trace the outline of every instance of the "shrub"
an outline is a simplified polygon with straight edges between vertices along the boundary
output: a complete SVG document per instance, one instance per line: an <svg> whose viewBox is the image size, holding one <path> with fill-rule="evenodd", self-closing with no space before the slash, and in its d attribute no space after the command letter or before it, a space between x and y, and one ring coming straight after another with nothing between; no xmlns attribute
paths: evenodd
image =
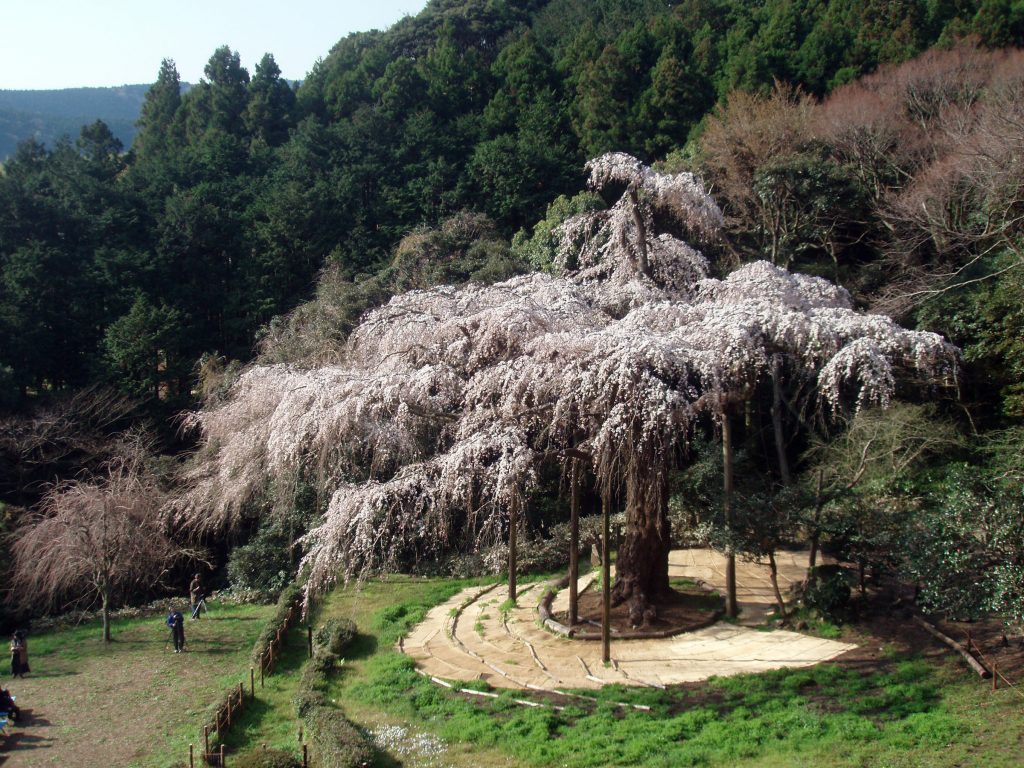
<svg viewBox="0 0 1024 768"><path fill-rule="evenodd" d="M227 563L228 580L233 588L275 592L283 588L291 579L294 568L290 553L295 534L294 530L290 532L286 523L275 518L263 523L248 542L232 550ZM301 532L305 525L302 511L292 512L292 527Z"/></svg>
<svg viewBox="0 0 1024 768"><path fill-rule="evenodd" d="M345 651L357 634L356 624L346 619L330 619L314 633L314 656L304 667L293 702L297 715L306 723L306 731L313 751L314 763L323 768L356 768L370 763L374 755L373 750L359 730L348 720L342 711L328 704L325 694L330 676L338 665L339 654Z"/></svg>
<svg viewBox="0 0 1024 768"><path fill-rule="evenodd" d="M298 768L302 763L294 756L281 750L264 748L244 753L232 759L229 763L235 768Z"/></svg>
<svg viewBox="0 0 1024 768"><path fill-rule="evenodd" d="M851 590L844 570L838 566L822 566L815 569L812 580L805 593L803 598L805 606L818 611L826 618L831 621L840 622L847 616L851 597Z"/></svg>
<svg viewBox="0 0 1024 768"><path fill-rule="evenodd" d="M355 639L357 632L356 626L351 620L331 618L327 620L314 634L313 638L315 647L324 649L338 656L342 656L347 648Z"/></svg>
<svg viewBox="0 0 1024 768"><path fill-rule="evenodd" d="M274 614L268 622L255 644L252 654L252 659L257 665L276 635L278 629L284 626L290 609L296 605L301 594L300 588L296 584L291 584L281 591Z"/></svg>
<svg viewBox="0 0 1024 768"><path fill-rule="evenodd" d="M373 749L359 731L344 715L340 710L322 706L313 708L305 717L307 733L314 757L315 764L321 768L355 768L370 764L374 757Z"/></svg>

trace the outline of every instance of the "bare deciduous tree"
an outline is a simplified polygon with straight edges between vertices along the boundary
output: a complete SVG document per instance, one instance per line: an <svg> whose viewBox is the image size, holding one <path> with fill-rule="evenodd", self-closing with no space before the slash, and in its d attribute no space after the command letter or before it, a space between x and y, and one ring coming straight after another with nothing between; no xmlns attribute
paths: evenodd
<svg viewBox="0 0 1024 768"><path fill-rule="evenodd" d="M164 497L155 479L143 466L142 448L137 442L123 455L109 461L104 478L87 481L67 481L54 486L45 496L33 518L15 532L13 547L12 589L15 600L26 606L36 606L41 600L56 604L99 599L102 612L104 641L110 642L109 610L115 597L136 588L149 588L157 584L170 566L186 553L168 537L159 513Z"/></svg>

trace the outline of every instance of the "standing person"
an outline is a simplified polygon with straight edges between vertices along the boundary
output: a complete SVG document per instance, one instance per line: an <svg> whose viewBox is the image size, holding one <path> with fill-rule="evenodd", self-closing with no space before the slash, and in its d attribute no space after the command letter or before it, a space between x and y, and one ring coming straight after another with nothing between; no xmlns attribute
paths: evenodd
<svg viewBox="0 0 1024 768"><path fill-rule="evenodd" d="M11 671L12 677L24 677L25 673L30 671L28 660L28 656L26 634L23 629L18 629L13 633L10 645L11 655Z"/></svg>
<svg viewBox="0 0 1024 768"><path fill-rule="evenodd" d="M183 652L185 645L184 618L181 612L171 605L169 614L166 621L167 626L170 628L175 653Z"/></svg>
<svg viewBox="0 0 1024 768"><path fill-rule="evenodd" d="M197 572L190 584L189 589L192 612L192 619L199 619L201 610L205 605L203 601L205 596L201 578L201 574Z"/></svg>
<svg viewBox="0 0 1024 768"><path fill-rule="evenodd" d="M12 635L10 643L11 659L11 674L12 678L18 678L21 674L21 663L20 642L17 633Z"/></svg>
<svg viewBox="0 0 1024 768"><path fill-rule="evenodd" d="M24 629L20 629L15 632L20 642L20 649L21 675L23 678L26 673L31 671L28 658L27 635L26 631Z"/></svg>

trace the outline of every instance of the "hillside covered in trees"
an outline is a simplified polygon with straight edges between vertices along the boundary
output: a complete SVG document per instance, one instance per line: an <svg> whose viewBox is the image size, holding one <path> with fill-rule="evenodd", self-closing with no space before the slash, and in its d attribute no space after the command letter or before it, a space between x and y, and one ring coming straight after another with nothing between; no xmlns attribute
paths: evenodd
<svg viewBox="0 0 1024 768"><path fill-rule="evenodd" d="M0 162L14 154L19 143L30 138L52 147L64 136L76 136L83 125L102 119L122 144L129 147L136 133L135 125L146 93L149 89L149 85L125 85L120 87L22 91L0 89Z"/></svg>
<svg viewBox="0 0 1024 768"><path fill-rule="evenodd" d="M1024 55L1024 9L1012 2L779 2L611 0L432 0L424 11L383 32L354 34L338 42L297 88L285 82L270 53L249 73L227 46L214 51L201 82L184 94L173 62L166 60L147 94L130 151L103 122L85 126L73 142L21 144L0 173L0 486L12 526L57 480L102 475L127 427L147 423L166 454L194 445L172 418L183 410L233 402L232 386L244 364L291 364L301 371L340 362L363 315L403 292L445 284L496 283L526 272L576 269L563 256L598 234L627 183L586 190L584 163L607 152L626 152L664 174L695 173L721 209L721 225L702 247L711 279L755 261L824 278L848 288L852 307L888 314L914 330L940 333L962 350L956 391L929 406L897 404L884 415L867 408L825 418L795 378L778 401L766 378L750 384L734 437L740 489L733 526L722 535L721 469L701 451L673 466L665 502L684 528L746 551L808 537L867 569L918 581L930 606L1020 613L1024 607L1019 445L1024 387L1021 246ZM319 521L329 501L308 475L284 489L254 477L232 535L234 575L260 559L273 572L295 566L291 545ZM530 492L525 530L554 525L559 479L540 474ZM720 422L705 422L693 439L715 441ZM164 460L156 484L177 482ZM793 437L775 446L766 436L781 431ZM287 515L271 497L288 492Z"/></svg>

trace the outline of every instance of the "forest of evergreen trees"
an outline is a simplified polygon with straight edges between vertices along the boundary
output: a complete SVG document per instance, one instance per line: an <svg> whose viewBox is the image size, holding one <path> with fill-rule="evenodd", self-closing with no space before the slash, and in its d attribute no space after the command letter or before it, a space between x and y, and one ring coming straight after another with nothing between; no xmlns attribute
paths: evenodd
<svg viewBox="0 0 1024 768"><path fill-rule="evenodd" d="M551 232L567 215L605 202L584 190L583 163L603 151L625 151L667 170L692 170L704 176L727 216L727 236L708 253L718 270L756 259L838 280L852 291L859 306L890 313L909 326L941 332L965 352L961 398L915 418L915 428L944 420L960 437L916 454L913 476L897 471L896 448L850 497L841 466L858 446L827 434L820 445L791 447L808 479L823 471L838 504L829 534L853 556L890 566L899 525L888 517L863 536L851 521L867 509L934 514L935 538L919 547L920 564L938 558L967 574L998 561L1005 570L985 591L984 606L1024 605L1015 583L1024 566L1018 451L1024 413L1024 282L1021 277L1024 61L1014 47L1024 41L1024 4L1018 0L766 0L431 0L425 10L383 32L357 33L340 40L296 88L286 82L270 53L249 73L228 46L212 52L203 80L183 95L174 62L165 60L145 100L134 145L127 149L101 121L52 146L26 141L3 166L0 189L0 500L30 506L48 483L100 465L103 436L148 419L168 452L181 448L173 415L217 394L226 373L253 359L292 361L328 360L363 311L406 289L471 280L490 282L548 264ZM936 602L964 599L946 582L936 586ZM64 433L40 436L40 424L63 424Z"/></svg>

